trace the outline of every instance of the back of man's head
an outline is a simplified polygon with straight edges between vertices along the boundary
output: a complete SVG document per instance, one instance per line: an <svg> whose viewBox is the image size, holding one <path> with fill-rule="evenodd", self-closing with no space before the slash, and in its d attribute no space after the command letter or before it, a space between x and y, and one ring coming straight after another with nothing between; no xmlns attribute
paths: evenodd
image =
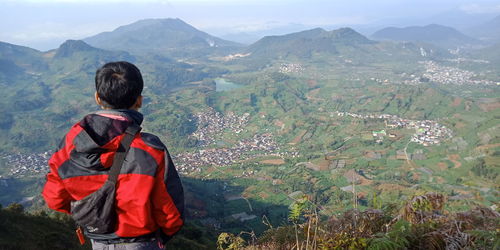
<svg viewBox="0 0 500 250"><path fill-rule="evenodd" d="M143 88L143 79L141 73L137 67L129 62L120 61L118 62L113 62L107 63L97 70L95 78L96 90L99 97L106 108L121 109L127 109L132 107L142 92Z"/></svg>

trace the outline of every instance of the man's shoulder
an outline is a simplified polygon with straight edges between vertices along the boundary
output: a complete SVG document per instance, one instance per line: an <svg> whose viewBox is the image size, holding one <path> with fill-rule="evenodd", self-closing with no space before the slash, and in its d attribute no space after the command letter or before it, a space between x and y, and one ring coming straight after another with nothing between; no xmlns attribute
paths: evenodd
<svg viewBox="0 0 500 250"><path fill-rule="evenodd" d="M159 150L166 151L166 147L163 143L158 136L149 133L143 132L141 132L141 137L145 144L151 147Z"/></svg>

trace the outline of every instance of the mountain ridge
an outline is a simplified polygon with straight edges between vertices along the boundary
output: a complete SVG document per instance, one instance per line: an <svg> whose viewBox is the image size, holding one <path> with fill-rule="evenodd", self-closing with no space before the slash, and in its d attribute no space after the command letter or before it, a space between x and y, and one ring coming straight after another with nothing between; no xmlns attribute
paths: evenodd
<svg viewBox="0 0 500 250"><path fill-rule="evenodd" d="M219 38L197 29L178 18L167 18L165 19L145 19L126 25L121 26L110 32L105 32L83 39L87 43L95 47L104 49L129 51L138 53L149 52L170 52L175 49L191 50L224 47L235 47L240 46L240 44Z"/></svg>
<svg viewBox="0 0 500 250"><path fill-rule="evenodd" d="M363 44L368 44L375 43L354 30L350 28L342 28L330 31L328 31L322 28L316 28L278 36L267 36L248 46L246 50L254 55L260 56L265 55L286 55L309 56L315 52L324 52L334 54L338 53L337 46L342 45L355 46Z"/></svg>
<svg viewBox="0 0 500 250"><path fill-rule="evenodd" d="M415 42L423 42L447 48L453 48L459 46L473 45L478 43L479 41L464 34L454 28L437 24L430 24L425 26L410 26L401 28L395 27L390 27L384 28L373 33L371 37L378 40L406 41Z"/></svg>

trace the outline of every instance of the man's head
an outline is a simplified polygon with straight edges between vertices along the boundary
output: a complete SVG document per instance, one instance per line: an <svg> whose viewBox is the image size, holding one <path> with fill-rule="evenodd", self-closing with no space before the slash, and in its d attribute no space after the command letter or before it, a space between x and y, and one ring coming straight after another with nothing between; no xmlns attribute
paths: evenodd
<svg viewBox="0 0 500 250"><path fill-rule="evenodd" d="M142 104L142 98L141 94L143 89L143 81L142 76L138 68L134 65L128 62L122 61L117 62L111 62L106 64L97 70L95 78L96 90L96 102L104 108L121 109L138 109Z"/></svg>

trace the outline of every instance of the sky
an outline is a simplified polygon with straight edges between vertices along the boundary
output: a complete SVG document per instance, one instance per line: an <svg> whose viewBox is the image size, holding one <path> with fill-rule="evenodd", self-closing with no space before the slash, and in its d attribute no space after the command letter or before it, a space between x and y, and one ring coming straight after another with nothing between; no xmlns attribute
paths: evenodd
<svg viewBox="0 0 500 250"><path fill-rule="evenodd" d="M464 19L471 20L473 16L479 22L500 14L500 0L494 0L342 0L195 0L0 0L0 41L26 46L41 50L47 50L55 48L67 39L82 39L106 31L111 31L118 27L143 19L152 18L179 18L199 29L211 34L227 38L232 34L243 33L257 36L317 27L329 29L348 26L368 33L385 26L425 25L427 21L444 22L450 25L465 26L473 24L464 23Z"/></svg>

